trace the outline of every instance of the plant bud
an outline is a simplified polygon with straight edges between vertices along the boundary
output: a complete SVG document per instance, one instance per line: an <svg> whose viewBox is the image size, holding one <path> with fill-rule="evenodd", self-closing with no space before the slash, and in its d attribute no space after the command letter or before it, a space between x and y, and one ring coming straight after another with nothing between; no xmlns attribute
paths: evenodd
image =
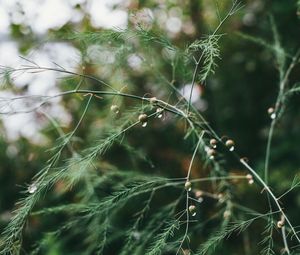
<svg viewBox="0 0 300 255"><path fill-rule="evenodd" d="M277 226L278 228L282 228L284 226L284 222L281 220L277 222Z"/></svg>
<svg viewBox="0 0 300 255"><path fill-rule="evenodd" d="M250 185L254 183L253 176L251 174L247 174L246 177L248 181L248 182Z"/></svg>
<svg viewBox="0 0 300 255"><path fill-rule="evenodd" d="M214 159L215 155L217 154L216 150L212 149L209 149L207 152L207 154L210 159Z"/></svg>
<svg viewBox="0 0 300 255"><path fill-rule="evenodd" d="M217 197L218 197L218 201L221 203L223 203L225 201L225 197L223 193L219 193Z"/></svg>
<svg viewBox="0 0 300 255"><path fill-rule="evenodd" d="M158 118L162 118L163 114L161 113L163 113L163 109L161 108L157 108L156 110L157 116Z"/></svg>
<svg viewBox="0 0 300 255"><path fill-rule="evenodd" d="M281 215L281 219L277 222L277 226L278 228L282 228L283 227L285 223L285 219L283 215Z"/></svg>
<svg viewBox="0 0 300 255"><path fill-rule="evenodd" d="M228 147L230 151L233 151L234 150L234 146L235 144L233 140L229 139L225 142L226 147Z"/></svg>
<svg viewBox="0 0 300 255"><path fill-rule="evenodd" d="M274 113L275 109L273 107L269 107L268 110L267 110L269 115L272 115L270 114Z"/></svg>
<svg viewBox="0 0 300 255"><path fill-rule="evenodd" d="M111 104L110 110L116 114L118 114L120 110L118 106L114 104L112 106Z"/></svg>
<svg viewBox="0 0 300 255"><path fill-rule="evenodd" d="M271 119L275 119L276 117L275 109L273 107L269 107L271 108L268 108L268 113Z"/></svg>
<svg viewBox="0 0 300 255"><path fill-rule="evenodd" d="M224 219L228 219L231 215L231 214L230 210L225 210L223 214Z"/></svg>
<svg viewBox="0 0 300 255"><path fill-rule="evenodd" d="M185 184L185 187L186 191L191 191L192 187L192 186L191 182L187 181Z"/></svg>
<svg viewBox="0 0 300 255"><path fill-rule="evenodd" d="M194 216L196 215L196 206L192 205L190 205L188 209L189 209L189 211L193 217Z"/></svg>
<svg viewBox="0 0 300 255"><path fill-rule="evenodd" d="M153 97L149 99L149 102L152 104L156 104L157 102L157 98L155 97Z"/></svg>
<svg viewBox="0 0 300 255"><path fill-rule="evenodd" d="M143 122L147 122L148 118L149 117L145 114L140 114L138 118L140 122L145 123Z"/></svg>
<svg viewBox="0 0 300 255"><path fill-rule="evenodd" d="M230 139L226 141L225 145L228 147L234 146L234 144L235 144L233 140Z"/></svg>
<svg viewBox="0 0 300 255"><path fill-rule="evenodd" d="M199 190L195 191L195 197L198 198L202 197L203 195L203 191Z"/></svg>
<svg viewBox="0 0 300 255"><path fill-rule="evenodd" d="M147 125L148 116L145 114L140 114L138 118L141 123L142 123L142 127L146 127Z"/></svg>
<svg viewBox="0 0 300 255"><path fill-rule="evenodd" d="M210 142L210 146L211 144L212 148L216 148L217 146L217 140L215 139L211 139Z"/></svg>

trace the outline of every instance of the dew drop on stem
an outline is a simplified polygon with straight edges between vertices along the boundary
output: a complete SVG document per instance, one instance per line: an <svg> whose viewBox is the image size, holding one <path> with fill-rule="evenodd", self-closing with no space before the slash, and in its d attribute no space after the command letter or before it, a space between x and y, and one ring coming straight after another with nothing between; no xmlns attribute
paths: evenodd
<svg viewBox="0 0 300 255"><path fill-rule="evenodd" d="M156 112L157 114L157 118L162 118L163 114L162 115L163 109L161 108L157 108Z"/></svg>
<svg viewBox="0 0 300 255"><path fill-rule="evenodd" d="M141 123L142 123L142 127L146 127L147 126L148 116L145 114L140 114L138 118Z"/></svg>
<svg viewBox="0 0 300 255"><path fill-rule="evenodd" d="M235 144L233 140L229 139L230 140L227 140L225 144L226 146L229 150L230 151L234 151L235 147L234 146Z"/></svg>
<svg viewBox="0 0 300 255"><path fill-rule="evenodd" d="M218 152L214 149L209 149L207 150L207 154L209 158L209 159L213 160L215 157L217 153Z"/></svg>
<svg viewBox="0 0 300 255"><path fill-rule="evenodd" d="M270 117L272 120L276 118L276 113L274 108L273 107L269 107L268 109L268 113Z"/></svg>
<svg viewBox="0 0 300 255"><path fill-rule="evenodd" d="M272 120L276 118L276 113L272 113L270 116L270 117Z"/></svg>
<svg viewBox="0 0 300 255"><path fill-rule="evenodd" d="M202 203L204 199L202 198L204 197L200 197L196 200L200 203Z"/></svg>
<svg viewBox="0 0 300 255"><path fill-rule="evenodd" d="M28 191L30 194L34 194L32 193L36 192L37 188L37 185L34 183L32 184L28 187Z"/></svg>
<svg viewBox="0 0 300 255"><path fill-rule="evenodd" d="M213 138L213 139L210 140L210 143L211 147L215 149L216 147L217 149L217 140Z"/></svg>
<svg viewBox="0 0 300 255"><path fill-rule="evenodd" d="M191 191L192 190L192 186L191 182L187 181L185 184L185 190L187 191Z"/></svg>
<svg viewBox="0 0 300 255"><path fill-rule="evenodd" d="M110 110L116 114L118 114L120 110L118 106L116 105L112 105L110 109L112 109Z"/></svg>
<svg viewBox="0 0 300 255"><path fill-rule="evenodd" d="M192 205L190 205L188 209L192 216L196 216L196 206Z"/></svg>

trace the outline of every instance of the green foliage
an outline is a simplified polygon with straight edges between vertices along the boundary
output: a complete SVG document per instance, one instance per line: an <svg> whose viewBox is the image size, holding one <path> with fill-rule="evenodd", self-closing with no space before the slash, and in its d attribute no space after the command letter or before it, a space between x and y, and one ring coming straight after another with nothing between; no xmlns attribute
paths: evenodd
<svg viewBox="0 0 300 255"><path fill-rule="evenodd" d="M213 252L216 248L222 242L235 233L239 234L243 232L256 220L266 217L266 214L262 214L254 217L248 220L238 221L240 222L227 223L218 231L214 231L213 235L204 243L201 245L197 253L196 252L197 255L212 254ZM272 228L273 230L273 225Z"/></svg>
<svg viewBox="0 0 300 255"><path fill-rule="evenodd" d="M47 120L48 125L43 131L50 138L45 152L38 149L37 158L42 155L48 159L37 159L39 169L25 188L0 236L0 254L144 254L148 255L179 254L219 254L219 247L224 254L276 254L283 250L285 254L296 254L300 242L298 230L298 212L291 211L287 198L297 191L300 183L296 174L292 182L287 175L294 174L296 165L288 166L282 174L271 160L276 155L274 137L284 137L280 130L281 121L288 113L287 106L300 90L298 80L293 76L299 61L299 51L287 50L276 19L271 17L270 21L273 43L245 32L238 33L246 42L248 48L253 42L263 47L264 51L273 55L278 72L277 89L272 82L272 98L276 97L270 110L271 121L264 120L263 128L264 140L261 147L257 139L253 148L262 154L249 163L240 153L249 148L238 145L243 141L234 141L227 136L219 135L215 130L223 130L217 124L219 119L227 118L216 99L216 116L210 108L208 113L201 108L201 100L207 99L210 106L218 79L216 67L226 71L222 81L231 75L238 79L243 68L236 69L230 65L230 58L223 60L223 50L226 54L225 33L219 32L242 5L234 0L229 10L220 8L216 1L218 24L213 33L197 38L179 38L166 35L161 27L154 25L148 29L140 25L129 24L126 30L77 31L65 28L52 34L52 39L66 40L81 50L83 71L73 72L55 63L53 67L45 67L24 57L27 64L21 67L1 67L4 89L14 76L23 73L38 73L53 72L68 76L58 81L60 92L53 96L37 95L33 96L25 94L14 98L0 98L1 104L17 105L21 100L32 106L19 112L37 112ZM73 117L72 123L64 128L47 110L47 104L59 97L62 104ZM114 61L104 66L97 63L97 56L89 57L88 48L96 45L114 55ZM193 105L192 99L194 89L208 93ZM220 93L226 98L226 90L238 90L241 85L237 82ZM271 179L276 173L289 184L283 187L283 181ZM237 236L244 241L237 244L230 239ZM2 115L13 114L3 106ZM238 109L244 103L238 95ZM224 123L224 131L233 134ZM186 84L190 84L189 92L184 91ZM227 69L229 65L232 69L233 75ZM207 121L212 116L217 120ZM137 63L129 63L134 58Z"/></svg>
<svg viewBox="0 0 300 255"><path fill-rule="evenodd" d="M208 37L202 40L197 40L192 43L188 48L188 50L193 51L200 51L201 53L201 60L203 57L203 67L199 75L199 79L202 83L203 82L208 78L209 74L213 74L217 66L216 61L216 59L220 58L220 56L219 41L222 35L209 35Z"/></svg>
<svg viewBox="0 0 300 255"><path fill-rule="evenodd" d="M163 231L163 232L156 236L158 237L154 238L153 242L151 246L145 254L150 255L158 255L162 254L162 251L165 246L166 245L169 238L173 236L174 236L174 231L176 231L179 227L179 222L176 220L170 222L168 222L167 225Z"/></svg>

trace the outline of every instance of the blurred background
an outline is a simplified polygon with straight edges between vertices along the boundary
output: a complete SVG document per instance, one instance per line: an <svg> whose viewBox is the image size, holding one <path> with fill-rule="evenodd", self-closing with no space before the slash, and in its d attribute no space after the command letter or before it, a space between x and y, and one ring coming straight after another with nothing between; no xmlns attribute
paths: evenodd
<svg viewBox="0 0 300 255"><path fill-rule="evenodd" d="M134 29L140 24L146 30L166 37L177 47L182 49L194 41L212 33L219 23L218 15L223 17L231 6L231 1L208 0L57 0L0 0L0 66L18 67L28 63L23 57L46 67L61 66L70 71L96 76L120 90L139 95L151 95L175 103L177 99L171 93L166 83L171 82L186 96L191 86L192 65L180 66L172 70L173 56L168 49L151 41L138 41L133 38L127 42L116 39L89 36L89 32L117 31L121 29ZM259 171L263 169L267 136L271 120L266 110L274 105L278 91L278 70L271 51L240 37L240 32L259 37L272 44L273 40L269 15L273 15L282 43L287 53L293 56L300 45L299 14L296 0L251 0L242 2L243 8L227 20L219 32L224 34L220 41L220 57L215 74L210 76L205 84L196 83L192 100L195 106L205 117L218 134L230 136L235 140L238 154L249 158L251 164ZM48 149L54 146L58 134L48 116L56 122L64 132L71 132L82 114L83 97L57 97L35 111L29 110L40 102L33 100L18 100L10 104L5 98L28 95L53 95L76 86L78 79L56 72L37 73L19 73L2 80L0 94L0 229L4 228L9 221L16 201L23 196L20 192L29 184L31 179L45 164L49 157ZM184 123L175 122L167 113L161 122L149 123L148 127L127 135L126 140L131 147L113 146L102 159L102 167L132 169L150 174L174 177L182 177L186 175L191 155L191 144L183 139L185 128ZM288 189L294 177L299 171L300 160L299 147L300 142L299 127L300 123L299 96L295 95L290 99L284 116L276 127L272 149L270 182L275 191L280 193ZM134 106L131 101L117 98L93 100L91 108L76 135L75 148L79 150L87 143L92 144L94 135L117 122L110 109L112 102L119 105L121 111ZM76 194L62 194L64 183L57 183L43 204L51 205L76 201ZM282 200L295 224L299 224L300 193L296 189ZM261 211L266 211L266 204L257 204L256 191L252 193L244 187L240 187L237 199L247 199L247 205ZM34 219L26 231L29 233L28 246L38 239L38 235L43 229L46 219ZM202 171L203 162L198 161L195 167L194 177L204 176L208 172ZM291 86L299 80L300 70L298 66L292 73L290 82ZM52 251L44 254L61 254L66 247L58 248L53 244ZM98 86L91 81L86 81L85 86L91 89ZM132 159L131 148L136 150L139 160ZM238 172L243 170L231 166L227 171ZM257 243L261 237L254 235L250 242ZM107 250L107 254L116 254L115 247Z"/></svg>

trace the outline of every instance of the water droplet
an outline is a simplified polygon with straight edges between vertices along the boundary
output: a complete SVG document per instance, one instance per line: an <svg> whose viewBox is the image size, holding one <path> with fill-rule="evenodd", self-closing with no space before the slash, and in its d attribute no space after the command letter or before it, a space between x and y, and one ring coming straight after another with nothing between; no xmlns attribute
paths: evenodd
<svg viewBox="0 0 300 255"><path fill-rule="evenodd" d="M192 216L195 216L196 214L196 206L192 205L190 205L188 209Z"/></svg>
<svg viewBox="0 0 300 255"><path fill-rule="evenodd" d="M142 125L142 127L146 127L147 126L147 122L143 122Z"/></svg>
<svg viewBox="0 0 300 255"><path fill-rule="evenodd" d="M140 232L136 231L133 232L133 236L136 240L140 240L141 236Z"/></svg>
<svg viewBox="0 0 300 255"><path fill-rule="evenodd" d="M277 222L277 226L278 228L282 228L284 226L284 222L285 221L281 220Z"/></svg>
<svg viewBox="0 0 300 255"><path fill-rule="evenodd" d="M191 255L190 250L186 249L184 251L183 249L183 254L181 255Z"/></svg>
<svg viewBox="0 0 300 255"><path fill-rule="evenodd" d="M220 193L219 195L218 193L218 201L221 203L223 203L225 200L224 194Z"/></svg>
<svg viewBox="0 0 300 255"><path fill-rule="evenodd" d="M196 198L199 198L203 196L203 191L199 190L196 190L195 193Z"/></svg>
<svg viewBox="0 0 300 255"><path fill-rule="evenodd" d="M207 154L209 158L210 159L214 159L217 152L215 152L217 151L213 149L209 149L207 152Z"/></svg>
<svg viewBox="0 0 300 255"><path fill-rule="evenodd" d="M110 110L116 114L118 114L120 110L118 106L116 105L112 105L110 109L112 109Z"/></svg>
<svg viewBox="0 0 300 255"><path fill-rule="evenodd" d="M234 149L235 142L231 139L228 139L225 143L226 147L229 148L229 151L233 151Z"/></svg>
<svg viewBox="0 0 300 255"><path fill-rule="evenodd" d="M271 119L275 119L276 117L276 113L272 113L270 116Z"/></svg>
<svg viewBox="0 0 300 255"><path fill-rule="evenodd" d="M163 114L162 115L163 109L161 108L157 108L156 112L158 115L157 116L158 118L162 118Z"/></svg>
<svg viewBox="0 0 300 255"><path fill-rule="evenodd" d="M149 102L152 104L156 104L157 102L157 98L155 97L153 97L149 99Z"/></svg>
<svg viewBox="0 0 300 255"><path fill-rule="evenodd" d="M271 119L275 119L276 117L276 112L274 108L273 107L269 107L271 108L268 108L268 113Z"/></svg>
<svg viewBox="0 0 300 255"><path fill-rule="evenodd" d="M138 119L142 124L147 123L148 118L147 114L140 114L138 118ZM145 126L143 125L144 128L147 124L145 124Z"/></svg>
<svg viewBox="0 0 300 255"><path fill-rule="evenodd" d="M231 215L231 212L229 210L225 210L223 214L224 219L228 219Z"/></svg>
<svg viewBox="0 0 300 255"><path fill-rule="evenodd" d="M37 185L35 184L31 184L28 188L28 192L31 194L35 192L37 189Z"/></svg>
<svg viewBox="0 0 300 255"><path fill-rule="evenodd" d="M199 197L198 200L199 203L202 203L204 199L202 198L204 197Z"/></svg>
<svg viewBox="0 0 300 255"><path fill-rule="evenodd" d="M217 140L213 138L213 139L210 140L210 145L213 146L211 147L215 149L216 147L217 149L217 145L218 141Z"/></svg>
<svg viewBox="0 0 300 255"><path fill-rule="evenodd" d="M191 182L187 181L185 184L185 187L186 191L191 191L192 190L192 186Z"/></svg>

